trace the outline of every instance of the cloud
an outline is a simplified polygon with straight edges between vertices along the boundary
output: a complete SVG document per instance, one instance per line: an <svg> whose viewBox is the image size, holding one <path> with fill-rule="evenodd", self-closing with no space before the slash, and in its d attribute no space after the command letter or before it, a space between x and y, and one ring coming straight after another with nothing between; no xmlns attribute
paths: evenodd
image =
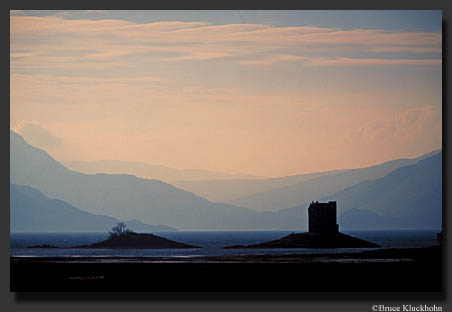
<svg viewBox="0 0 452 312"><path fill-rule="evenodd" d="M214 59L225 58L230 56L233 54L223 51L225 52L213 52L215 51L207 52L199 51L195 51L191 53L183 56L173 57L162 59L162 61L171 62L177 61L198 60L209 60Z"/></svg>
<svg viewBox="0 0 452 312"><path fill-rule="evenodd" d="M100 20L66 19L55 16L46 17L24 16L17 16L11 20L12 34L26 33L32 31L35 35L80 34L95 36L102 34L108 34L144 42L178 42L211 43L244 42L264 44L279 44L296 46L300 44L356 44L375 47L383 45L412 46L441 44L441 32L408 32L365 29L340 30L335 28L307 26L291 27L274 27L266 25L252 24L241 24L209 25L204 22L183 22L177 21L146 23L139 24L122 20L106 19Z"/></svg>
<svg viewBox="0 0 452 312"><path fill-rule="evenodd" d="M441 46L432 47L424 46L419 47L407 46L385 46L381 47L374 47L368 50L375 52L392 53L399 52L403 53L420 54L427 54L434 53L439 54L443 51L442 50Z"/></svg>
<svg viewBox="0 0 452 312"><path fill-rule="evenodd" d="M270 54L266 56L258 58L247 59L239 61L240 64L249 65L272 65L276 63L285 62L304 62L308 61L308 58L301 56L297 55L281 54Z"/></svg>
<svg viewBox="0 0 452 312"><path fill-rule="evenodd" d="M137 54L148 62L171 62L213 60L223 59L238 64L267 66L287 62L298 62L306 66L334 66L415 65L441 65L442 36L441 32L391 31L375 29L358 29L344 30L328 27L301 26L297 27L278 27L256 24L240 24L210 25L204 22L184 22L176 21L145 23L135 23L123 20L107 19L98 20L78 19L66 19L61 16L38 17L34 16L11 16L11 69L32 70L52 67L61 69L82 68L102 68L125 67L136 61ZM421 58L427 54L429 59ZM315 50L315 55L308 53Z"/></svg>
<svg viewBox="0 0 452 312"><path fill-rule="evenodd" d="M396 142L400 144L416 144L428 137L434 137L441 138L441 109L432 105L425 105L417 107L400 110L380 111L374 111L374 118L365 123L364 125L358 128L355 134L355 139L359 138L364 142L368 142L368 144L384 144L388 142Z"/></svg>
<svg viewBox="0 0 452 312"><path fill-rule="evenodd" d="M387 31L376 29L355 29L343 30L330 27L275 27L270 25L248 24L211 25L201 21L142 23L111 19L89 20L87 13L84 19L68 19L63 16L11 16L10 65L11 123L31 143L54 153L57 159L109 158L142 160L146 158L176 166L204 166L206 153L216 149L209 161L237 170L255 162L256 172L262 167L271 167L279 156L282 164L293 158L298 165L302 158L311 171L327 163L328 156L311 157L306 146L318 149L320 155L334 155L336 167L348 167L350 163L395 158L394 151L408 151L411 156L441 144L441 104L439 88L442 43L441 32ZM436 70L432 75L410 70L421 66ZM434 105L434 110L429 107L404 111L401 107L421 107L427 103ZM323 68L333 68L332 75L323 75ZM369 66L384 66L384 72L375 71ZM338 67L364 68L347 72ZM318 74L313 67L322 67ZM212 142L222 142L213 148ZM276 67L286 65L281 71Z"/></svg>
<svg viewBox="0 0 452 312"><path fill-rule="evenodd" d="M327 67L345 67L368 66L393 65L417 65L421 66L442 65L442 59L425 59L403 58L358 58L336 57L305 57L297 55L281 54L270 54L266 56L258 58L241 60L239 62L240 64L249 65L272 65L276 63L287 62L295 62L302 63L306 66Z"/></svg>
<svg viewBox="0 0 452 312"><path fill-rule="evenodd" d="M400 58L396 59L392 58L353 58L339 57L337 58L334 57L330 58L312 58L308 60L312 66L367 66L390 65L442 65L442 59L426 59Z"/></svg>
<svg viewBox="0 0 452 312"><path fill-rule="evenodd" d="M37 123L25 121L21 121L15 128L16 131L24 136L25 139L31 144L44 149L49 149L51 150L60 147L62 143L62 141L59 137L55 136L41 126Z"/></svg>

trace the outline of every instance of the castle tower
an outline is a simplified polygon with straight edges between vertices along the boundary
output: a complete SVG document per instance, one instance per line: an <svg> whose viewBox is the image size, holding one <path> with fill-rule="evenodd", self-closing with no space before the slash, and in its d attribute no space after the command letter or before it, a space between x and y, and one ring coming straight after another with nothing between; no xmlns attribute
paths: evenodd
<svg viewBox="0 0 452 312"><path fill-rule="evenodd" d="M337 208L336 201L330 201L327 203L311 202L311 203L308 209L309 233L339 233L339 227L337 223Z"/></svg>

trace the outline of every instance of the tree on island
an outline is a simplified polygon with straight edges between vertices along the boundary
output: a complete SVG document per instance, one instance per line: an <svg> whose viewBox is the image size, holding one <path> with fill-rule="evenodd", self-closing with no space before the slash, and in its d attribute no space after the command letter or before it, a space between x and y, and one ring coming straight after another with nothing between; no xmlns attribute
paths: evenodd
<svg viewBox="0 0 452 312"><path fill-rule="evenodd" d="M134 232L128 229L127 228L126 224L122 222L118 222L117 225L112 228L110 232L109 230L110 238L114 237L118 237L126 235L130 233L132 233Z"/></svg>

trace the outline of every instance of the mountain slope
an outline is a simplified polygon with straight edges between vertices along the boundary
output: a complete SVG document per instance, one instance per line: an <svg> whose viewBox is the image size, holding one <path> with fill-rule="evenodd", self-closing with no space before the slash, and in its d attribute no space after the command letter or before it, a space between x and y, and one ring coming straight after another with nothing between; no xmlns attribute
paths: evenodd
<svg viewBox="0 0 452 312"><path fill-rule="evenodd" d="M442 229L442 151L427 158L421 160L416 164L399 168L379 179L363 181L346 189L326 197L319 197L320 201L336 200L338 207L338 218L340 229L350 230L355 229L361 230L366 229ZM309 201L302 205L282 210L277 213L285 220L294 219L307 224L307 209Z"/></svg>
<svg viewBox="0 0 452 312"><path fill-rule="evenodd" d="M146 223L156 224L164 224L181 229L238 229L259 227L266 226L255 221L255 214L252 210L225 204L215 204L189 192L181 190L158 180L148 180L129 175L112 175L104 174L88 175L69 170L60 164L45 152L26 143L21 136L11 131L10 136L10 156L11 164L10 178L12 183L31 186L37 189L47 196L65 201L88 212L110 216L123 220L136 219Z"/></svg>
<svg viewBox="0 0 452 312"><path fill-rule="evenodd" d="M10 232L70 232L74 231L81 232L105 232L111 229L119 220L111 217L91 214L74 207L66 202L55 199L50 199L37 190L31 187L10 184ZM130 222L125 222L130 229L139 232L155 232L176 230L165 226L154 226L141 223L134 220Z"/></svg>
<svg viewBox="0 0 452 312"><path fill-rule="evenodd" d="M398 218L401 223L392 226L399 228L420 228L438 224L438 215L442 202L440 191L442 184L440 159L443 153L424 156L425 160L413 166L394 168L408 162L416 163L419 159L394 161L370 168L351 170L327 176L322 176L303 182L306 187L302 190L296 189L292 192L294 202L304 201L303 205L274 212L269 211L259 212L227 204L215 203L157 180L148 180L129 175L112 175L104 174L88 175L69 170L57 162L45 152L29 145L18 135L11 131L11 183L33 186L49 197L59 199L91 213L111 216L122 220L135 219L152 224L165 224L180 229L193 230L278 229L303 230L307 228L307 203L312 200L332 199L337 200L340 214L348 209L355 208L364 211L372 211L386 218ZM271 198L273 205L278 206L277 198L287 205L287 200L283 196ZM379 182L385 174L395 180ZM424 208L429 205L434 207L434 213L430 214ZM430 159L436 155L435 166L428 166ZM362 182L363 177L376 178L376 180ZM360 181L351 186L347 184ZM408 205L413 209L404 209ZM385 184L391 188L385 189ZM337 188L340 192L333 192ZM388 207L386 210L379 207Z"/></svg>
<svg viewBox="0 0 452 312"><path fill-rule="evenodd" d="M325 197L345 189L360 182L371 179L378 179L401 167L414 164L425 158L438 153L437 151L412 159L400 159L387 162L374 166L366 168L354 169L347 170L334 174L322 176L288 186L244 197L231 201L231 204L249 208L260 211L275 211L300 205L308 202L314 199Z"/></svg>
<svg viewBox="0 0 452 312"><path fill-rule="evenodd" d="M390 219L396 220L401 218L405 219L404 226L411 228L442 228L442 151L413 165L403 167L396 170L381 179L363 182L324 199L326 200L334 198L339 203L338 207L341 211L345 211L351 208L356 208L377 213Z"/></svg>

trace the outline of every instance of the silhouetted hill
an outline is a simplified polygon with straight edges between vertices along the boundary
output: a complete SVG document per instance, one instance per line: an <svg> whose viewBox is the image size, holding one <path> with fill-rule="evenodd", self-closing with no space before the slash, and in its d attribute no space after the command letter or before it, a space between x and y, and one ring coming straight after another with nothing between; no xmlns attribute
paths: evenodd
<svg viewBox="0 0 452 312"><path fill-rule="evenodd" d="M199 248L199 247L182 243L176 242L156 235L150 234L140 234L131 232L123 235L116 236L112 236L105 240L100 242L89 245L79 246L74 248L111 249L169 249L178 248L182 249L193 248Z"/></svg>
<svg viewBox="0 0 452 312"><path fill-rule="evenodd" d="M166 183L156 180L148 180L129 175L114 175L104 174L88 175L69 170L56 161L47 153L26 143L21 136L11 131L10 136L10 157L11 161L10 178L12 183L31 186L37 189L49 197L63 200L72 205L91 213L111 216L122 220L137 219L143 222L164 224L181 229L227 229L264 228L269 224L257 221L255 217L256 213L249 209L218 203L213 203L191 193L176 188Z"/></svg>
<svg viewBox="0 0 452 312"><path fill-rule="evenodd" d="M320 201L337 200L339 226L341 230L384 229L442 229L442 153L441 151L421 160L415 164L399 168L379 179L364 181L334 194L324 197L319 197ZM289 218L298 220L307 224L307 209L309 201L302 205L282 210L277 213L290 224Z"/></svg>
<svg viewBox="0 0 452 312"><path fill-rule="evenodd" d="M10 184L10 232L70 232L74 231L81 232L105 232L112 228L118 221L116 218L100 215L92 214L81 210L61 200L51 199L32 187ZM156 226L145 224L136 220L125 222L128 227L133 230L139 232L145 231L149 232L172 231L176 231L176 229L161 225Z"/></svg>
<svg viewBox="0 0 452 312"><path fill-rule="evenodd" d="M364 211L372 211L383 217L398 218L402 224L391 225L392 228L425 228L441 223L442 186L441 163L436 157L436 165L429 169L429 159L442 153L432 153L420 166L398 167L407 162L416 162L417 160L398 160L370 168L351 170L314 178L282 189L270 191L267 206L279 207L291 202L306 199L304 204L275 212L259 212L227 204L211 202L193 194L157 180L148 180L129 175L112 175L104 174L88 175L69 170L60 164L45 152L29 145L18 135L11 131L11 182L35 187L47 196L65 201L71 205L91 213L109 216L122 220L133 219L148 223L165 224L179 229L194 230L282 229L303 230L307 228L307 207L310 200L334 199L338 201L339 216L348 209L354 208ZM392 173L388 178L395 181L378 182L383 174ZM371 177L374 181L360 181L365 177ZM353 186L344 186L361 180ZM268 197L264 196L258 200L263 200ZM336 194L334 189L341 189ZM377 229L383 225L379 222ZM347 217L343 221L347 224Z"/></svg>
<svg viewBox="0 0 452 312"><path fill-rule="evenodd" d="M275 248L370 248L381 247L374 243L370 242L347 235L340 233L321 233L323 234L305 232L307 233L293 233L280 239L262 243L250 245L237 245L224 247L228 249L237 248L252 248L256 249Z"/></svg>
<svg viewBox="0 0 452 312"><path fill-rule="evenodd" d="M437 151L412 159L398 159L367 168L353 169L342 171L334 174L330 174L303 181L292 185L274 189L264 192L240 198L229 202L232 204L257 210L276 211L283 209L305 204L314 199L321 198L331 195L361 182L367 180L380 178L399 168L416 163L425 158L438 153Z"/></svg>
<svg viewBox="0 0 452 312"><path fill-rule="evenodd" d="M420 161L416 164L400 168L380 179L363 182L331 196L325 199L333 198L339 202L338 210L344 212L348 209L353 208L357 208L364 211L371 211L385 217L382 225L391 225L391 220L394 220L396 225L403 219L403 226L406 228L426 228L435 229L442 228L442 151L434 155ZM345 216L342 220L347 222L347 216Z"/></svg>

